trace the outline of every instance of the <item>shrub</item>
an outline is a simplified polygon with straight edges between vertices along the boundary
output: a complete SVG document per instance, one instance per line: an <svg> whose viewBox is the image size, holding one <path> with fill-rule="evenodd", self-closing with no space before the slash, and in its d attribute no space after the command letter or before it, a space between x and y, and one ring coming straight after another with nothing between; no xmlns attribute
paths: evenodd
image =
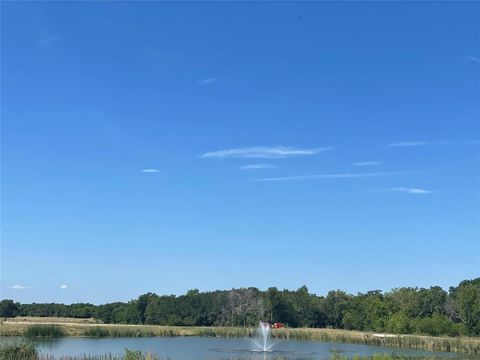
<svg viewBox="0 0 480 360"><path fill-rule="evenodd" d="M411 327L410 320L406 314L402 313L399 312L391 316L386 325L386 329L388 332L400 334L408 334L412 331Z"/></svg>
<svg viewBox="0 0 480 360"><path fill-rule="evenodd" d="M137 351L126 349L125 350L125 360L141 360L143 359L143 355L141 351L137 350Z"/></svg>
<svg viewBox="0 0 480 360"><path fill-rule="evenodd" d="M124 360L159 360L159 357L155 355L152 355L148 353L145 354L138 350L130 350L126 347L125 352Z"/></svg>
<svg viewBox="0 0 480 360"><path fill-rule="evenodd" d="M438 314L433 314L432 317L417 319L415 323L415 329L417 333L430 335L437 336L441 335L456 336L460 335L461 328L445 317Z"/></svg>

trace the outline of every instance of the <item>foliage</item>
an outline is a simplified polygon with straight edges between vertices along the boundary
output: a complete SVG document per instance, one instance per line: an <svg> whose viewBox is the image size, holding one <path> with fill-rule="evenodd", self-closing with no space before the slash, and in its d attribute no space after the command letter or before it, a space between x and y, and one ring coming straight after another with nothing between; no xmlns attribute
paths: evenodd
<svg viewBox="0 0 480 360"><path fill-rule="evenodd" d="M156 355L146 352L148 353L142 353L141 351L137 350L129 350L127 347L125 350L125 354L123 358L123 360L160 360L160 358Z"/></svg>
<svg viewBox="0 0 480 360"><path fill-rule="evenodd" d="M26 342L17 342L11 343L4 344L0 346L0 360L36 360L38 357L38 355L33 344Z"/></svg>
<svg viewBox="0 0 480 360"><path fill-rule="evenodd" d="M331 291L324 297L309 293L308 289L304 286L294 291L277 289L273 287L261 292L258 288L244 288L225 291L201 292L195 289L180 296L148 293L126 303L118 302L101 305L83 304L18 304L20 316L53 316L82 318L94 317L104 323L182 326L256 326L260 320L285 323L289 327L315 327L404 334L444 335L450 336L469 335L480 335L480 278L462 281L457 287L451 287L448 292L437 286L426 288L399 288L385 293L378 290L352 295L340 290ZM91 336L101 336L106 334L94 334L94 329Z"/></svg>
<svg viewBox="0 0 480 360"><path fill-rule="evenodd" d="M456 306L456 316L466 327L469 333L472 334L480 335L480 278L469 281L462 281L457 288L451 288L452 297Z"/></svg>
<svg viewBox="0 0 480 360"><path fill-rule="evenodd" d="M19 304L14 302L15 301L11 300L5 299L0 302L0 317L5 319L7 318L11 318L16 317L19 311Z"/></svg>

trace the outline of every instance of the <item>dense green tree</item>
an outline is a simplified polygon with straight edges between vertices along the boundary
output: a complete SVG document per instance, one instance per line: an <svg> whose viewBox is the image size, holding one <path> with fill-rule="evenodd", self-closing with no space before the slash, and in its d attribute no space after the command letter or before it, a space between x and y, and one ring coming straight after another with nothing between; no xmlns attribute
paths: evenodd
<svg viewBox="0 0 480 360"><path fill-rule="evenodd" d="M420 289L418 293L419 313L419 317L430 317L434 314L439 314L444 315L446 312L445 305L447 297L447 292L442 289L442 288L437 286L433 286L428 289Z"/></svg>
<svg viewBox="0 0 480 360"><path fill-rule="evenodd" d="M95 311L93 317L105 323L113 323L120 322L117 316L117 314L121 308L125 306L125 304L120 302L114 302L116 303L111 303L95 307Z"/></svg>
<svg viewBox="0 0 480 360"><path fill-rule="evenodd" d="M115 323L134 324L139 324L143 323L137 302L136 300L121 305L115 313Z"/></svg>
<svg viewBox="0 0 480 360"><path fill-rule="evenodd" d="M0 301L0 317L5 319L6 320L8 318L12 318L17 316L19 312L19 305L12 300L7 299Z"/></svg>
<svg viewBox="0 0 480 360"><path fill-rule="evenodd" d="M342 326L343 317L348 308L349 296L345 292L340 290L334 291L329 291L325 299L325 311L327 315L328 323L331 327L338 328Z"/></svg>
<svg viewBox="0 0 480 360"><path fill-rule="evenodd" d="M408 334L412 332L412 328L411 319L403 312L397 312L390 317L387 322L385 328L387 332L401 334Z"/></svg>
<svg viewBox="0 0 480 360"><path fill-rule="evenodd" d="M293 300L293 305L297 318L298 326L305 327L315 327L317 313L315 303L315 295L309 293L307 286L303 286L298 289L292 294Z"/></svg>
<svg viewBox="0 0 480 360"><path fill-rule="evenodd" d="M175 315L176 302L176 298L173 294L169 296L164 296L152 299L147 305L144 313L145 317L145 324L170 325L181 325L181 321L179 321L179 317Z"/></svg>
<svg viewBox="0 0 480 360"><path fill-rule="evenodd" d="M291 298L286 290L280 292L277 288L273 287L267 290L266 297L266 303L267 315L269 318L270 322L282 322L294 327L298 326L298 318L292 303Z"/></svg>
<svg viewBox="0 0 480 360"><path fill-rule="evenodd" d="M148 304L157 299L158 299L158 295L157 295L153 293L146 293L148 294L141 295L137 300L135 304L136 305L137 315L140 320L140 323L144 324L145 322L145 312L148 305Z"/></svg>
<svg viewBox="0 0 480 360"><path fill-rule="evenodd" d="M460 324L456 324L452 322L446 317L442 315L435 313L430 317L420 318L413 321L414 327L414 332L421 334L432 335L432 336L445 335L454 336L463 335L465 332L465 328Z"/></svg>
<svg viewBox="0 0 480 360"><path fill-rule="evenodd" d="M387 296L391 303L392 308L392 312L401 312L410 318L415 318L420 316L421 312L418 293L418 288L398 288L391 291Z"/></svg>
<svg viewBox="0 0 480 360"><path fill-rule="evenodd" d="M460 321L464 324L469 334L476 335L480 335L480 281L464 281L453 291L454 295L454 300Z"/></svg>
<svg viewBox="0 0 480 360"><path fill-rule="evenodd" d="M312 318L313 323L312 327L323 328L328 326L328 317L325 308L325 299L324 297L320 297L314 296L313 299L313 320Z"/></svg>
<svg viewBox="0 0 480 360"><path fill-rule="evenodd" d="M327 327L369 331L385 331L395 333L413 333L435 335L480 335L480 278L462 281L458 286L450 288L448 293L439 287L421 288L400 288L384 293L378 290L351 295L339 290L329 292L326 297L311 294L305 285L294 291L278 289L274 287L261 291L256 288L244 288L225 291L203 292L194 289L181 296L169 295L160 296L153 293L143 294L136 299L126 303L119 302L100 305L78 303L69 305L49 303L16 304L11 300L2 300L0 309L2 317L19 315L26 316L52 316L85 318L94 317L105 323L148 324L194 326L256 326L260 320L274 322L281 322L291 327Z"/></svg>

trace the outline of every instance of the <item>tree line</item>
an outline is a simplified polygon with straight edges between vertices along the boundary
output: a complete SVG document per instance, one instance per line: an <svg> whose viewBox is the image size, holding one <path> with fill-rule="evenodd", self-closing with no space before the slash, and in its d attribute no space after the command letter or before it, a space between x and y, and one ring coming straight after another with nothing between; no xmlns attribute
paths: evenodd
<svg viewBox="0 0 480 360"><path fill-rule="evenodd" d="M377 290L352 295L340 290L332 290L325 296L312 295L305 286L294 291L288 290L279 290L273 287L261 292L258 288L244 288L221 291L203 292L192 290L181 296L148 293L128 302L118 302L96 305L85 303L70 304L42 303L22 304L4 299L0 304L0 316L5 317L23 316L52 317L95 318L105 323L174 325L181 326L256 326L260 320L272 322L281 322L290 327L328 328L409 334L446 335L450 336L469 335L480 335L480 277L472 280L464 280L457 286L449 288L448 292L437 286L426 288L403 287L384 292Z"/></svg>

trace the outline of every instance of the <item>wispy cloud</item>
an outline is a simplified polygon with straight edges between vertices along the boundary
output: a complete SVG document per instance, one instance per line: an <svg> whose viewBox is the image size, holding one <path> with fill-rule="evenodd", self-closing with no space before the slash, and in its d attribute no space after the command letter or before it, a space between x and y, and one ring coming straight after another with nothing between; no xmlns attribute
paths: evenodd
<svg viewBox="0 0 480 360"><path fill-rule="evenodd" d="M399 172L393 173L395 172L376 172L372 173L345 173L323 174L304 175L294 176L273 177L263 178L257 178L256 181L270 182L279 181L291 181L300 180L323 179L337 179L360 178L364 178L384 176L399 174Z"/></svg>
<svg viewBox="0 0 480 360"><path fill-rule="evenodd" d="M68 286L64 284L62 286L61 284L59 288L62 289L66 289Z"/></svg>
<svg viewBox="0 0 480 360"><path fill-rule="evenodd" d="M202 85L206 85L214 83L218 81L218 79L214 78L210 77L212 78L207 78L196 81L196 83Z"/></svg>
<svg viewBox="0 0 480 360"><path fill-rule="evenodd" d="M376 161L365 161L361 162L356 162L352 164L355 166L375 166L380 164L380 162Z"/></svg>
<svg viewBox="0 0 480 360"><path fill-rule="evenodd" d="M430 194L436 192L434 191L418 188L399 187L396 187L388 189L393 192L399 192L411 194Z"/></svg>
<svg viewBox="0 0 480 360"><path fill-rule="evenodd" d="M465 58L467 61L471 62L480 63L480 58L478 57L473 56L469 56Z"/></svg>
<svg viewBox="0 0 480 360"><path fill-rule="evenodd" d="M31 287L29 286L20 285L16 284L18 285L14 285L8 288L11 288L9 289L20 290L28 289Z"/></svg>
<svg viewBox="0 0 480 360"><path fill-rule="evenodd" d="M472 145L480 143L478 140L459 140L455 141L449 140L444 140L442 141L406 141L388 144L387 147L407 147L430 146L444 146L465 145Z"/></svg>
<svg viewBox="0 0 480 360"><path fill-rule="evenodd" d="M39 41L39 45L44 48L48 48L52 46L54 42L56 42L58 38L57 35L53 34L49 35L50 36L45 37Z"/></svg>
<svg viewBox="0 0 480 360"><path fill-rule="evenodd" d="M142 169L141 172L144 173L158 173L159 171L158 169L152 168L145 168L147 169Z"/></svg>
<svg viewBox="0 0 480 360"><path fill-rule="evenodd" d="M402 141L404 142L400 142L388 144L389 147L406 147L419 146L423 146L429 144L428 142L422 141Z"/></svg>
<svg viewBox="0 0 480 360"><path fill-rule="evenodd" d="M257 147L249 147L229 149L208 152L201 155L202 158L269 158L273 159L278 158L283 158L299 156L313 155L324 151L331 150L331 147L315 148L299 148L279 146L273 147L259 146Z"/></svg>
<svg viewBox="0 0 480 360"><path fill-rule="evenodd" d="M248 164L240 166L239 165L239 169L246 170L252 170L263 169L267 169L276 168L276 166L272 164L260 163L256 164Z"/></svg>

